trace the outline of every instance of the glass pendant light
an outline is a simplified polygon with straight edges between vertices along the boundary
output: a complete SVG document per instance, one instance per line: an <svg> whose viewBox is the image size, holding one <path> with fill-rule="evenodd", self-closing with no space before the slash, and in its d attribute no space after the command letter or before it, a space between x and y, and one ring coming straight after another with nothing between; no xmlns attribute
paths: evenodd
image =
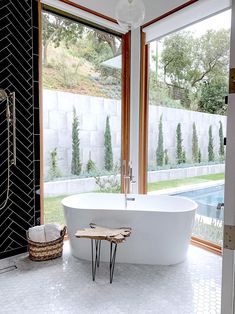
<svg viewBox="0 0 235 314"><path fill-rule="evenodd" d="M142 0L119 0L115 10L115 14L118 24L124 29L130 31L128 30L134 29L140 26L144 20L145 14L145 8L144 4Z"/></svg>

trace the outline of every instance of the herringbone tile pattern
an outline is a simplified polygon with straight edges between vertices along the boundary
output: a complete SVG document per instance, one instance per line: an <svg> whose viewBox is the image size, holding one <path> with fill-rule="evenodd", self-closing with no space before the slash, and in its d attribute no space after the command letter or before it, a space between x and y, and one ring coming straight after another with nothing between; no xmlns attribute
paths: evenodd
<svg viewBox="0 0 235 314"><path fill-rule="evenodd" d="M10 168L10 196L6 207L0 211L0 258L19 252L27 245L25 237L25 231L34 224L34 148L33 125L33 76L32 66L33 62L32 53L32 0L0 0L0 87L10 92L16 91L16 115L17 157L17 165ZM3 101L0 105L0 207L6 196L7 172L7 136L6 107Z"/></svg>

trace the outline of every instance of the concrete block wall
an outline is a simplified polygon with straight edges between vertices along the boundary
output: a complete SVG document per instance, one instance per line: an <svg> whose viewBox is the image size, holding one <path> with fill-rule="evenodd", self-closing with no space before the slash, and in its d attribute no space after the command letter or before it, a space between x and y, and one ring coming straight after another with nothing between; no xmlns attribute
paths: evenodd
<svg viewBox="0 0 235 314"><path fill-rule="evenodd" d="M43 90L43 123L44 145L44 173L47 177L50 163L50 152L57 147L58 155L58 165L62 175L65 176L70 175L72 150L72 135L73 109L74 106L79 117L80 131L80 148L81 160L84 170L89 157L89 153L99 169L104 168L104 136L106 117L110 115L110 121L114 162L119 164L121 151L121 104L120 100L115 100L50 90ZM212 129L214 141L214 150L216 157L218 157L219 145L219 121L223 123L224 137L226 132L226 117L223 116L178 109L169 108L151 105L149 109L149 119L148 160L150 168L154 169L156 165L156 154L158 131L160 116L164 116L163 117L164 149L168 150L170 163L175 163L176 153L176 128L178 123L181 122L183 141L183 145L186 152L186 157L189 162L192 158L191 148L192 146L192 126L195 121L199 140L199 144L202 154L202 159L207 161L208 132L209 126L212 125Z"/></svg>

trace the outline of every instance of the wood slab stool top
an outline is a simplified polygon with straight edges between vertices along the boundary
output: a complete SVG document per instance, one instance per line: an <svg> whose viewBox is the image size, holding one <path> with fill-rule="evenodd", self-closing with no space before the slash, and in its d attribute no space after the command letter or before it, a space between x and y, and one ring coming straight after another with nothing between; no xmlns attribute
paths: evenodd
<svg viewBox="0 0 235 314"><path fill-rule="evenodd" d="M92 266L92 277L94 282L95 280L96 268L99 267L100 261L100 256L101 240L105 240L110 242L110 283L112 283L115 263L116 254L117 248L117 244L124 242L131 234L132 229L128 227L114 228L115 229L98 226L94 223L90 223L90 228L85 228L77 231L75 235L78 238L86 238L91 239ZM95 240L95 262L94 259L94 249L93 240Z"/></svg>

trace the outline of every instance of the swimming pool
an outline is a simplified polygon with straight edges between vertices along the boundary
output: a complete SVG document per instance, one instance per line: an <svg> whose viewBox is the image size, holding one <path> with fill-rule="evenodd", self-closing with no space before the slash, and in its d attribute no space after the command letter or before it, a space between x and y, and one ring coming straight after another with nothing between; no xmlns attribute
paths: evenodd
<svg viewBox="0 0 235 314"><path fill-rule="evenodd" d="M194 190L176 194L173 195L179 195L187 197L197 202L199 206L197 212L199 215L217 219L222 220L223 220L223 209L217 209L218 202L219 203L223 203L224 201L224 185L220 185L216 186L202 189Z"/></svg>

